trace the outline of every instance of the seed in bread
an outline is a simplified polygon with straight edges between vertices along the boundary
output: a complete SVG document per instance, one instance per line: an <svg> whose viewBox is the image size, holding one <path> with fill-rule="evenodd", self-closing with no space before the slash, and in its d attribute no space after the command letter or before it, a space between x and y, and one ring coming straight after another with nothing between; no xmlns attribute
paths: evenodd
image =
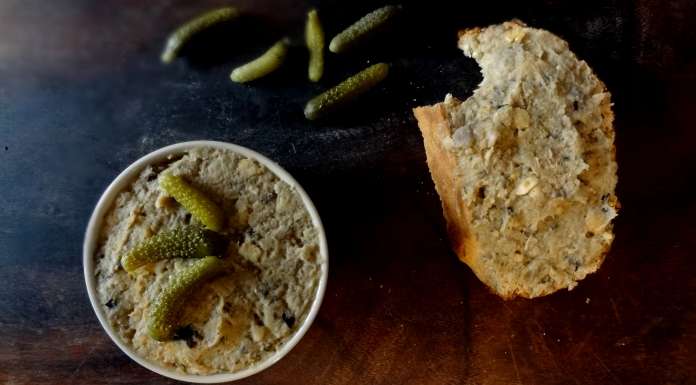
<svg viewBox="0 0 696 385"><path fill-rule="evenodd" d="M585 62L577 59L563 40L548 31L530 28L517 20L498 25L464 31L460 34L459 45L466 55L475 59L481 67L483 80L472 96L462 102L448 94L443 103L416 108L414 112L423 135L429 168L442 202L451 242L460 259L470 266L478 278L503 297L539 297L563 288L573 289L578 281L599 268L613 240L612 223L619 206L614 190L617 182L610 94Z"/></svg>

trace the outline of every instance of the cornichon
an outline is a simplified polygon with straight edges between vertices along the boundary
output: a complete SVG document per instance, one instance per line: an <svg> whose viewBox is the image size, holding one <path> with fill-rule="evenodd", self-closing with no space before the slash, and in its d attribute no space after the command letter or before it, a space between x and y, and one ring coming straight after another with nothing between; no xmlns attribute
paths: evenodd
<svg viewBox="0 0 696 385"><path fill-rule="evenodd" d="M154 340L163 341L171 339L174 331L178 326L182 308L190 297L201 284L223 271L226 265L224 261L214 256L208 256L193 262L185 268L173 274L173 275L151 305L148 317L148 333Z"/></svg>
<svg viewBox="0 0 696 385"><path fill-rule="evenodd" d="M310 120L314 120L322 117L326 114L343 105L368 91L380 82L387 76L389 69L389 65L385 63L379 63L369 67L345 80L336 86L315 97L308 102L304 110L305 117Z"/></svg>
<svg viewBox="0 0 696 385"><path fill-rule="evenodd" d="M378 9L364 16L353 24L335 36L331 41L329 47L330 52L341 53L347 51L360 42L371 35L375 31L387 23L392 17L398 13L401 8L400 6L390 5Z"/></svg>
<svg viewBox="0 0 696 385"><path fill-rule="evenodd" d="M176 57L183 46L196 34L212 26L237 18L240 12L234 7L225 7L209 11L187 22L179 27L169 36L164 49L161 55L161 61L164 63L171 63Z"/></svg>
<svg viewBox="0 0 696 385"><path fill-rule="evenodd" d="M223 212L220 207L201 191L188 183L185 179L180 176L176 176L169 173L166 173L159 177L159 184L161 188L183 206L189 213L206 227L215 231L221 231L224 226L225 220Z"/></svg>
<svg viewBox="0 0 696 385"><path fill-rule="evenodd" d="M316 10L313 9L308 12L305 30L305 38L307 47L309 51L309 57L308 76L311 81L316 82L322 77L324 68L324 50L325 42L324 33Z"/></svg>
<svg viewBox="0 0 696 385"><path fill-rule="evenodd" d="M284 39L277 42L262 55L256 59L233 70L230 75L231 80L235 82L242 83L248 82L265 76L279 68L284 61L287 51L287 43Z"/></svg>
<svg viewBox="0 0 696 385"><path fill-rule="evenodd" d="M125 255L121 260L121 264L127 272L131 272L141 266L161 260L171 258L202 258L209 255L213 255L223 251L224 245L224 241L221 235L194 225L180 227L173 230L159 233L145 240L136 246Z"/></svg>

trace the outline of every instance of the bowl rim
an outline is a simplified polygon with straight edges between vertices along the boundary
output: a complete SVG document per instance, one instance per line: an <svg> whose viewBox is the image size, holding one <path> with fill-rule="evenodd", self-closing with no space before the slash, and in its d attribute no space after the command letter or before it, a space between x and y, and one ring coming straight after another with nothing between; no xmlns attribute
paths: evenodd
<svg viewBox="0 0 696 385"><path fill-rule="evenodd" d="M316 317L325 293L328 277L328 248L324 228L315 206L305 191L295 179L282 167L262 154L242 146L226 142L203 140L197 140L178 143L166 146L146 154L131 164L116 177L101 195L88 222L83 244L83 268L86 286L91 305L102 327L114 343L129 357L142 366L163 376L177 380L198 383L217 383L233 381L245 378L262 371L276 363L281 359L295 346L308 330ZM115 199L121 191L133 182L137 176L147 165L166 160L168 156L185 152L200 147L228 150L257 161L265 166L279 178L297 191L310 215L313 224L317 230L319 241L320 255L323 260L321 264L321 273L318 286L308 314L300 327L280 349L263 361L237 372L202 375L182 373L148 360L139 355L124 342L108 323L102 306L98 302L94 272L95 263L94 256L103 219Z"/></svg>

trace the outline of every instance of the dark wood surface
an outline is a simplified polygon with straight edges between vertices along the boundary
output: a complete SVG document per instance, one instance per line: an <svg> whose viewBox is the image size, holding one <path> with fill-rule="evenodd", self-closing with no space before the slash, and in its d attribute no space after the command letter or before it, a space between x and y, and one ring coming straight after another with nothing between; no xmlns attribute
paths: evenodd
<svg viewBox="0 0 696 385"><path fill-rule="evenodd" d="M189 139L217 139L248 146L270 156L298 177L316 203L328 230L331 266L328 288L317 320L299 345L279 363L241 384L696 384L696 130L693 119L696 102L696 8L693 1L610 1L460 2L456 7L437 1L408 4L400 26L373 47L343 58L329 57L327 77L318 86L305 82L305 52L296 47L283 71L251 86L232 85L226 77L233 66L251 58L280 35L300 36L306 3L285 0L239 1L249 15L241 24L198 38L183 59L166 68L157 61L165 36L176 24L221 1L49 1L5 0L0 3L0 384L81 384L174 383L138 366L116 348L99 326L88 301L82 274L81 247L86 222L100 193L121 170L138 157L161 146ZM455 30L514 18L553 31L568 40L572 49L592 66L609 87L615 103L621 212L616 223L616 241L603 267L573 290L538 299L504 301L489 293L447 247L438 201L425 164L423 147L410 107L439 101L449 91L466 98L480 81L478 67L455 48ZM378 59L394 64L389 81L348 112L319 123L307 123L302 116L303 103L313 94ZM329 35L380 3L325 1L318 4Z"/></svg>

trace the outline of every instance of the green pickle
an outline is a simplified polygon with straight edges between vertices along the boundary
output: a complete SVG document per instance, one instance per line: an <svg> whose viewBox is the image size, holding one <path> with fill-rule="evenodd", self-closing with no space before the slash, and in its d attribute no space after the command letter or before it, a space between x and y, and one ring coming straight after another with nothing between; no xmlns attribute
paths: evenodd
<svg viewBox="0 0 696 385"><path fill-rule="evenodd" d="M307 47L309 51L309 57L308 76L311 81L315 82L319 81L323 74L324 68L324 54L325 38L321 23L316 10L314 8L308 12L305 30L305 38Z"/></svg>
<svg viewBox="0 0 696 385"><path fill-rule="evenodd" d="M225 223L224 213L220 207L201 191L191 185L182 177L166 173L159 178L159 184L161 188L183 206L189 213L206 227L211 230L220 232L223 228Z"/></svg>
<svg viewBox="0 0 696 385"><path fill-rule="evenodd" d="M148 317L148 334L157 341L165 341L171 339L175 330L177 329L182 309L192 294L194 294L201 284L225 270L227 264L223 260L213 256L208 256L193 262L188 266L172 275L170 279L151 305Z"/></svg>
<svg viewBox="0 0 696 385"><path fill-rule="evenodd" d="M278 69L284 61L287 51L287 43L284 39L277 42L262 55L256 59L233 70L230 75L231 80L238 83L243 83L255 80L265 76Z"/></svg>
<svg viewBox="0 0 696 385"><path fill-rule="evenodd" d="M329 46L329 50L334 53L342 53L349 50L373 34L389 21L400 11L401 6L389 5L378 9L364 16L353 24L335 36L331 41Z"/></svg>
<svg viewBox="0 0 696 385"><path fill-rule="evenodd" d="M125 255L121 260L121 264L127 272L132 272L136 269L144 265L165 259L174 258L201 258L213 254L218 254L218 252L223 250L224 242L220 234L193 225L181 227L173 230L159 233L145 240L136 246Z"/></svg>
<svg viewBox="0 0 696 385"><path fill-rule="evenodd" d="M304 110L305 117L310 120L318 119L324 116L330 112L342 106L368 91L388 76L389 65L385 63L379 63L373 65L341 82L341 83L310 100L307 104Z"/></svg>
<svg viewBox="0 0 696 385"><path fill-rule="evenodd" d="M164 49L161 55L161 61L166 64L170 63L177 57L179 52L186 43L196 34L215 25L231 20L236 19L239 15L239 11L233 7L224 7L209 11L187 22L179 27L169 36Z"/></svg>

